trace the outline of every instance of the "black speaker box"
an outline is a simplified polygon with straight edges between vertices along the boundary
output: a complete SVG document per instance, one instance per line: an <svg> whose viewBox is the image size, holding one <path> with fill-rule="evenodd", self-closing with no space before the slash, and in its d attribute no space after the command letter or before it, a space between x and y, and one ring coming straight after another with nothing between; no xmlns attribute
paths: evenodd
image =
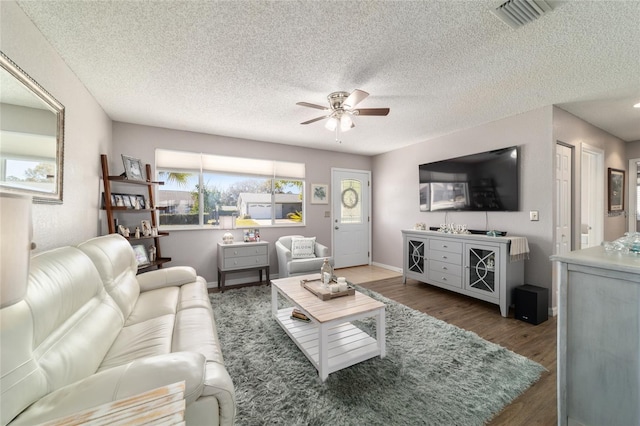
<svg viewBox="0 0 640 426"><path fill-rule="evenodd" d="M531 285L523 285L515 288L514 292L515 306L515 318L535 325L542 323L548 319L548 289Z"/></svg>

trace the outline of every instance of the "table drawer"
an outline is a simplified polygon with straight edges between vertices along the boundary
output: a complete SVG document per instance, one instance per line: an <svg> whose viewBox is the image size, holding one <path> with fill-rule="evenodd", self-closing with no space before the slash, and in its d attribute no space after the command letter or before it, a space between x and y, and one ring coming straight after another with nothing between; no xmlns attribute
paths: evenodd
<svg viewBox="0 0 640 426"><path fill-rule="evenodd" d="M224 259L224 266L223 270L227 270L239 268L255 267L264 266L268 265L268 258L265 252L265 255L227 258Z"/></svg>
<svg viewBox="0 0 640 426"><path fill-rule="evenodd" d="M454 253L443 251L431 250L429 253L429 260L444 262L456 265L462 265L462 255L459 253Z"/></svg>
<svg viewBox="0 0 640 426"><path fill-rule="evenodd" d="M223 255L225 259L235 258L240 257L254 256L265 255L267 254L267 245L259 245L261 246L243 247L233 247L223 248L224 252Z"/></svg>
<svg viewBox="0 0 640 426"><path fill-rule="evenodd" d="M462 278L460 275L456 275L447 273L443 273L439 271L433 270L428 270L428 276L429 282L435 283L439 283L461 288L462 286Z"/></svg>
<svg viewBox="0 0 640 426"><path fill-rule="evenodd" d="M430 239L430 244L429 246L430 250L434 250L450 252L457 253L462 253L462 243L458 242L454 242L446 240Z"/></svg>
<svg viewBox="0 0 640 426"><path fill-rule="evenodd" d="M437 274L440 273L444 273L453 275L458 276L462 276L462 270L461 265L443 262L433 260L429 260L429 270Z"/></svg>

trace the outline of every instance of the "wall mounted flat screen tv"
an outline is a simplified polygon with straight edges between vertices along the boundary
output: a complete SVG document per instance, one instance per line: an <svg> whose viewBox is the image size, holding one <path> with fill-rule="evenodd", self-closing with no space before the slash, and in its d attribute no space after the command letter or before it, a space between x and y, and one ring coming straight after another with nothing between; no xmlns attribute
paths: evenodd
<svg viewBox="0 0 640 426"><path fill-rule="evenodd" d="M511 147L419 165L420 211L519 211L519 171L518 146Z"/></svg>

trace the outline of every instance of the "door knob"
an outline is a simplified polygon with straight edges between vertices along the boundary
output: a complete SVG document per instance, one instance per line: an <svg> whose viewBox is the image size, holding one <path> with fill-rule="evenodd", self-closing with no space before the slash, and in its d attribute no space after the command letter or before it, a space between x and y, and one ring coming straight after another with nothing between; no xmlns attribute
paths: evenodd
<svg viewBox="0 0 640 426"><path fill-rule="evenodd" d="M340 228L337 226L336 225L334 229L337 230Z"/></svg>

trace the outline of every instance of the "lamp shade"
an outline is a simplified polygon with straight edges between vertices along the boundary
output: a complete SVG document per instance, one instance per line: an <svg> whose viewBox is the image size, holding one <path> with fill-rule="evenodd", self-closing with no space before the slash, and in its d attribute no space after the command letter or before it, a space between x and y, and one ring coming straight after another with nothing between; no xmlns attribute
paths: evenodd
<svg viewBox="0 0 640 426"><path fill-rule="evenodd" d="M338 124L338 119L335 117L330 117L327 121L325 125L325 128L331 131L333 131L337 128Z"/></svg>
<svg viewBox="0 0 640 426"><path fill-rule="evenodd" d="M342 132L346 132L350 130L353 124L353 122L351 118L348 114L345 114L341 117L340 122L340 128Z"/></svg>
<svg viewBox="0 0 640 426"><path fill-rule="evenodd" d="M31 197L22 195L4 193L0 193L0 307L10 306L23 299L26 293L29 269L32 232L31 205L32 201Z"/></svg>

